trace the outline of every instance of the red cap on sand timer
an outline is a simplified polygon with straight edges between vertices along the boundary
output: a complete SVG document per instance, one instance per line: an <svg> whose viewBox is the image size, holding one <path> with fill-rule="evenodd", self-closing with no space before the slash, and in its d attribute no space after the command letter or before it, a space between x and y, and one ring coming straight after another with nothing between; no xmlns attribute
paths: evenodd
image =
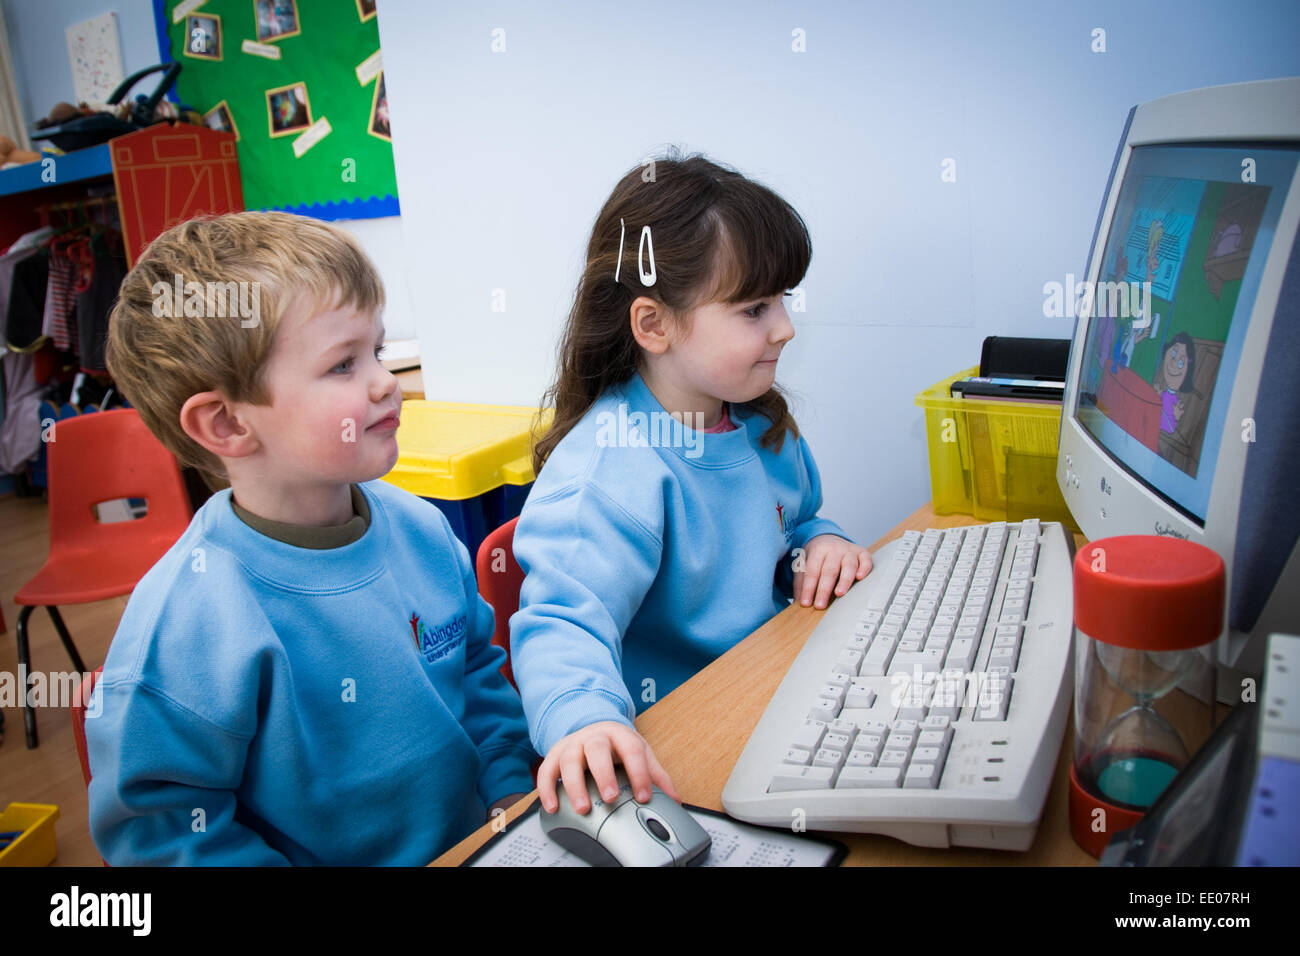
<svg viewBox="0 0 1300 956"><path fill-rule="evenodd" d="M1176 538L1136 535L1099 539L1081 549L1074 560L1075 676L1074 721L1074 760L1070 771L1069 815L1074 840L1098 858L1113 835L1136 824L1205 740L1213 729L1214 671L1209 656L1200 650L1218 638L1224 623L1225 570L1222 559L1208 547Z"/></svg>

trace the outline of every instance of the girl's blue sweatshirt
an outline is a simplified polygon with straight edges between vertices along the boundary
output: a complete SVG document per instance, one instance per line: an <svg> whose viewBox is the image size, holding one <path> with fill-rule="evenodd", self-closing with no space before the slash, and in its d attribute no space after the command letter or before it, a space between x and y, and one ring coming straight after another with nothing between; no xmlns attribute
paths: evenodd
<svg viewBox="0 0 1300 956"><path fill-rule="evenodd" d="M790 564L811 538L826 533L847 537L837 525L817 516L822 503L821 480L806 441L787 436L779 452L759 445L768 420L742 405L730 408L735 430L715 434L687 429L670 417L637 374L605 394L556 446L539 474L516 528L513 551L525 574L519 610L511 619L511 662L534 745L544 755L562 737L593 722L611 720L630 725L635 714L661 698L785 607L790 597Z"/></svg>

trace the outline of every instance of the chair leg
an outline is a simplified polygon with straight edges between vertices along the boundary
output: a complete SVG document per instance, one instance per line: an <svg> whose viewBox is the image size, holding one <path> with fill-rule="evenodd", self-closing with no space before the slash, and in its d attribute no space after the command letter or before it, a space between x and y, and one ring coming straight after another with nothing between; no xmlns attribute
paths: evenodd
<svg viewBox="0 0 1300 956"><path fill-rule="evenodd" d="M45 606L52 620L65 648L71 659L78 674L84 676L87 671L56 606Z"/></svg>
<svg viewBox="0 0 1300 956"><path fill-rule="evenodd" d="M30 660L27 636L27 623L34 606L22 606L16 628L20 684L20 691L22 698L27 750L35 749L38 745L35 713L28 705L28 693L30 677Z"/></svg>

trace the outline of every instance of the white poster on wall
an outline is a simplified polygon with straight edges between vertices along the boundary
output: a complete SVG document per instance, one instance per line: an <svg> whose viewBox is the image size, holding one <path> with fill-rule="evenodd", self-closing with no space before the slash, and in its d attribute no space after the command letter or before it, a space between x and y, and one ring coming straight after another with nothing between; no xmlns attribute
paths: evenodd
<svg viewBox="0 0 1300 956"><path fill-rule="evenodd" d="M66 33L75 93L78 103L103 104L125 77L116 12L109 11L91 19L67 28Z"/></svg>

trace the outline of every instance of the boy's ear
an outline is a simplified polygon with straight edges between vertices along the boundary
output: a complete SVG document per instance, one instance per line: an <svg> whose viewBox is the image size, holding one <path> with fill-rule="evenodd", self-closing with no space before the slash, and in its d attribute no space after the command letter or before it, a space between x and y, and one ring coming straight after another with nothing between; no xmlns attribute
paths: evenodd
<svg viewBox="0 0 1300 956"><path fill-rule="evenodd" d="M190 396L180 410L180 423L182 428L191 439L213 454L223 458L237 458L249 455L258 447L257 438L247 424L239 419L234 411L234 404L217 391L207 391Z"/></svg>
<svg viewBox="0 0 1300 956"><path fill-rule="evenodd" d="M647 352L657 355L666 351L672 342L674 327L672 318L664 305L647 296L640 296L629 306L629 318L632 334L638 345Z"/></svg>

